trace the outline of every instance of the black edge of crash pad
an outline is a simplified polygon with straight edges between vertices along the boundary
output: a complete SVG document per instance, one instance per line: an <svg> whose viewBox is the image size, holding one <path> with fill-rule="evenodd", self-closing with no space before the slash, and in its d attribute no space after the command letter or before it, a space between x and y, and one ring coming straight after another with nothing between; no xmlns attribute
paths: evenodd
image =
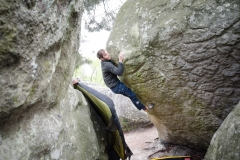
<svg viewBox="0 0 240 160"><path fill-rule="evenodd" d="M112 124L110 124L112 119L117 129L116 131L110 131L106 130L108 135L109 133L111 138L110 142L108 142L117 153L121 159L124 159L129 158L129 160L132 154L133 154L128 146L125 141L124 135L116 112L113 101L107 96L88 86L82 83L77 83L73 85L75 89L77 89L82 92L85 97L86 97L96 110L99 115L103 120L107 127L108 126ZM106 113L108 109L105 107L109 108L111 115L107 113ZM98 105L103 103L107 105ZM120 140L121 143L119 143L119 138ZM108 117L105 116L107 115Z"/></svg>

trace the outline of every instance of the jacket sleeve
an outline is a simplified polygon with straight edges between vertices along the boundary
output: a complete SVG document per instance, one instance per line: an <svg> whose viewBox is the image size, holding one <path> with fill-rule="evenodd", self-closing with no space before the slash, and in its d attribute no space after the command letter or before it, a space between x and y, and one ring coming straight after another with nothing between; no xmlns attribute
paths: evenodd
<svg viewBox="0 0 240 160"><path fill-rule="evenodd" d="M113 64L110 62L108 62L106 67L106 71L108 71L119 76L123 76L122 75L124 71L124 67L123 63L119 62L118 65L118 67L117 67Z"/></svg>

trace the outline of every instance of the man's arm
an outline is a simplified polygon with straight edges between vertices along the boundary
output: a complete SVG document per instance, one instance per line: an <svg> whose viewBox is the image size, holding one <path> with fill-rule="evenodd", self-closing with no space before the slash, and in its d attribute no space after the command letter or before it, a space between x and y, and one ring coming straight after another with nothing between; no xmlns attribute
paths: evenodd
<svg viewBox="0 0 240 160"><path fill-rule="evenodd" d="M124 71L124 67L123 63L119 62L118 65L118 67L117 67L111 62L106 62L105 61L106 65L105 68L106 66L106 71L108 71L119 76L123 76L122 75Z"/></svg>
<svg viewBox="0 0 240 160"><path fill-rule="evenodd" d="M122 75L124 71L123 58L124 60L124 54L121 52L119 55L119 60L118 67L116 67L113 63L109 62L104 62L106 63L106 67L105 65L107 71L111 71L110 72L119 76L123 76Z"/></svg>

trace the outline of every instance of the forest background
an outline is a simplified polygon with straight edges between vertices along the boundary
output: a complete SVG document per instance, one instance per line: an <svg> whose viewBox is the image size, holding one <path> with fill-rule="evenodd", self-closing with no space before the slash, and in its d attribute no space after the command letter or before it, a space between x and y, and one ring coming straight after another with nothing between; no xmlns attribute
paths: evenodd
<svg viewBox="0 0 240 160"><path fill-rule="evenodd" d="M114 21L118 11L126 0L86 0L84 3L84 12L82 20L81 34L81 38L79 51L80 59L78 63L78 66L75 71L73 78L78 80L92 82L100 85L105 86L102 77L101 67L100 60L96 56L97 51L100 49L105 49L107 40L110 34L112 28L114 24Z"/></svg>

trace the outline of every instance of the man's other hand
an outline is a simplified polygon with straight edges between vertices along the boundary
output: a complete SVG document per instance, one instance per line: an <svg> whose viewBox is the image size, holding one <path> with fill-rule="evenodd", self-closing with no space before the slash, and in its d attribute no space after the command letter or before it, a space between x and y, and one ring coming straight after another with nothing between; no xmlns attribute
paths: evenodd
<svg viewBox="0 0 240 160"><path fill-rule="evenodd" d="M121 62L122 64L124 57L124 53L122 52L120 52L119 57L119 62Z"/></svg>

